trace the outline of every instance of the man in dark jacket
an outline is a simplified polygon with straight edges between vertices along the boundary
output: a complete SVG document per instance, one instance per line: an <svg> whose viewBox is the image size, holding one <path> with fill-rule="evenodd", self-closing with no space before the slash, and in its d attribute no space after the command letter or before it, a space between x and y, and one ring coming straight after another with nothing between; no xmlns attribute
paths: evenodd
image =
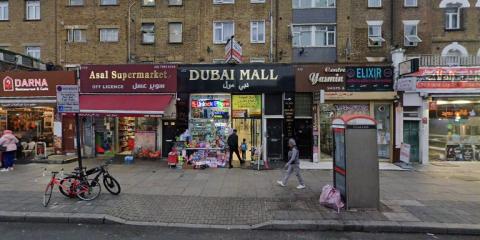
<svg viewBox="0 0 480 240"><path fill-rule="evenodd" d="M239 150L238 139L237 131L238 130L234 129L232 134L228 137L227 142L230 151L229 160L229 168L230 168L234 167L232 165L233 153L235 153L242 164L244 163L244 162L240 156Z"/></svg>

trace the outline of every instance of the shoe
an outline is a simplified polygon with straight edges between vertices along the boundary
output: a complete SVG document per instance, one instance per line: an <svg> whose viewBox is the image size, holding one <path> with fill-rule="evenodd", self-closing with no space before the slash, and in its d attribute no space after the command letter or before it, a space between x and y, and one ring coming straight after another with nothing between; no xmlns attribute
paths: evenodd
<svg viewBox="0 0 480 240"><path fill-rule="evenodd" d="M304 185L299 185L295 188L300 189L304 189L307 187Z"/></svg>
<svg viewBox="0 0 480 240"><path fill-rule="evenodd" d="M228 168L230 169L234 167L230 165Z"/></svg>
<svg viewBox="0 0 480 240"><path fill-rule="evenodd" d="M277 181L277 182L280 186L285 187L286 185L281 181Z"/></svg>
<svg viewBox="0 0 480 240"><path fill-rule="evenodd" d="M4 168L0 170L0 172L8 172L9 170L5 168Z"/></svg>
<svg viewBox="0 0 480 240"><path fill-rule="evenodd" d="M10 171L13 171L14 169L15 168L11 167L7 169Z"/></svg>

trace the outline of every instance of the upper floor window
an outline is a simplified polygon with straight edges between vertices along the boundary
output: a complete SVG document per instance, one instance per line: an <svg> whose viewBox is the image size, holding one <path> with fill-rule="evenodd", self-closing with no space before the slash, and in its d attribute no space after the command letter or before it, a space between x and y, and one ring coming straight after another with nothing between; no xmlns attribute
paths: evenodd
<svg viewBox="0 0 480 240"><path fill-rule="evenodd" d="M404 46L417 46L419 42L423 41L418 37L418 25L419 21L417 20L412 20L410 21L403 21L404 27Z"/></svg>
<svg viewBox="0 0 480 240"><path fill-rule="evenodd" d="M448 30L456 30L460 29L461 23L461 8L459 7L451 7L445 9L445 29Z"/></svg>
<svg viewBox="0 0 480 240"><path fill-rule="evenodd" d="M417 7L418 5L418 4L417 0L404 0L404 6L407 7Z"/></svg>
<svg viewBox="0 0 480 240"><path fill-rule="evenodd" d="M376 47L382 46L382 42L385 42L385 40L382 36L382 27L383 21L367 21L368 27L368 46L373 47L375 46Z"/></svg>
<svg viewBox="0 0 480 240"><path fill-rule="evenodd" d="M142 3L143 6L155 6L155 0L143 0Z"/></svg>
<svg viewBox="0 0 480 240"><path fill-rule="evenodd" d="M83 6L84 4L84 0L69 0L69 6Z"/></svg>
<svg viewBox="0 0 480 240"><path fill-rule="evenodd" d="M215 44L222 44L227 42L227 40L231 38L234 34L234 22L232 21L227 21L223 22L214 22L213 27L213 40Z"/></svg>
<svg viewBox="0 0 480 240"><path fill-rule="evenodd" d="M172 22L170 23L169 24L169 43L182 43L183 39L183 24L179 22Z"/></svg>
<svg viewBox="0 0 480 240"><path fill-rule="evenodd" d="M250 28L251 34L251 43L265 43L265 21L252 21L251 24L251 30Z"/></svg>
<svg viewBox="0 0 480 240"><path fill-rule="evenodd" d="M142 23L141 32L142 30L142 43L145 44L153 44L155 41L155 27L154 23Z"/></svg>
<svg viewBox="0 0 480 240"><path fill-rule="evenodd" d="M0 1L0 21L4 21L9 20L9 2L7 1Z"/></svg>
<svg viewBox="0 0 480 240"><path fill-rule="evenodd" d="M26 54L34 58L39 59L40 59L41 55L41 48L38 46L28 46L24 49L26 50Z"/></svg>
<svg viewBox="0 0 480 240"><path fill-rule="evenodd" d="M224 64L225 62L225 60L223 59L214 59L213 58L212 63L217 64Z"/></svg>
<svg viewBox="0 0 480 240"><path fill-rule="evenodd" d="M118 0L101 0L100 5L118 5Z"/></svg>
<svg viewBox="0 0 480 240"><path fill-rule="evenodd" d="M70 42L86 42L86 30L84 29L68 29L67 32L67 41Z"/></svg>
<svg viewBox="0 0 480 240"><path fill-rule="evenodd" d="M183 4L182 0L169 0L169 5L172 6L181 6Z"/></svg>
<svg viewBox="0 0 480 240"><path fill-rule="evenodd" d="M40 1L38 0L28 0L30 1L26 1L26 19L29 20L40 20Z"/></svg>
<svg viewBox="0 0 480 240"><path fill-rule="evenodd" d="M261 57L251 57L250 59L250 63L265 63L265 58Z"/></svg>
<svg viewBox="0 0 480 240"><path fill-rule="evenodd" d="M100 29L100 41L103 42L118 42L119 38L119 29L115 28L103 28L105 29Z"/></svg>
<svg viewBox="0 0 480 240"><path fill-rule="evenodd" d="M265 3L265 0L252 0L249 2L254 3Z"/></svg>
<svg viewBox="0 0 480 240"><path fill-rule="evenodd" d="M234 4L235 0L213 0L213 3L216 4Z"/></svg>
<svg viewBox="0 0 480 240"><path fill-rule="evenodd" d="M382 7L382 0L368 0L368 7L371 8L378 8Z"/></svg>
<svg viewBox="0 0 480 240"><path fill-rule="evenodd" d="M292 3L292 8L296 9L309 8L334 8L336 5L336 0L293 0Z"/></svg>
<svg viewBox="0 0 480 240"><path fill-rule="evenodd" d="M335 37L336 39L336 27L332 25L298 25L292 27L293 41L293 47L335 47L336 42Z"/></svg>

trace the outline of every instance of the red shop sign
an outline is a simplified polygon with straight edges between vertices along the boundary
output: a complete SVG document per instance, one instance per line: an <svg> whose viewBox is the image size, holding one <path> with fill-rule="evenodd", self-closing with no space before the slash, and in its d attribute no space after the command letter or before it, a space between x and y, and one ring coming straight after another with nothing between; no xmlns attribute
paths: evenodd
<svg viewBox="0 0 480 240"><path fill-rule="evenodd" d="M177 88L177 70L176 65L144 64L124 64L122 65L82 65L80 73L80 92L83 93L169 93L176 92Z"/></svg>
<svg viewBox="0 0 480 240"><path fill-rule="evenodd" d="M419 89L459 89L480 88L480 82L466 81L424 81L422 82L417 82L416 86L418 90Z"/></svg>

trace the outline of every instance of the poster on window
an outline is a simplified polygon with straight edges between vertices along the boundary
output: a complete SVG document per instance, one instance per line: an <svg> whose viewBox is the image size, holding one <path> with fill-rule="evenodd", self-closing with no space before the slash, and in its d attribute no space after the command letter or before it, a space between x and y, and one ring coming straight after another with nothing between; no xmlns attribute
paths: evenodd
<svg viewBox="0 0 480 240"><path fill-rule="evenodd" d="M151 151L155 151L156 149L156 132L154 131L136 131L135 134L135 150L138 151L146 150Z"/></svg>

